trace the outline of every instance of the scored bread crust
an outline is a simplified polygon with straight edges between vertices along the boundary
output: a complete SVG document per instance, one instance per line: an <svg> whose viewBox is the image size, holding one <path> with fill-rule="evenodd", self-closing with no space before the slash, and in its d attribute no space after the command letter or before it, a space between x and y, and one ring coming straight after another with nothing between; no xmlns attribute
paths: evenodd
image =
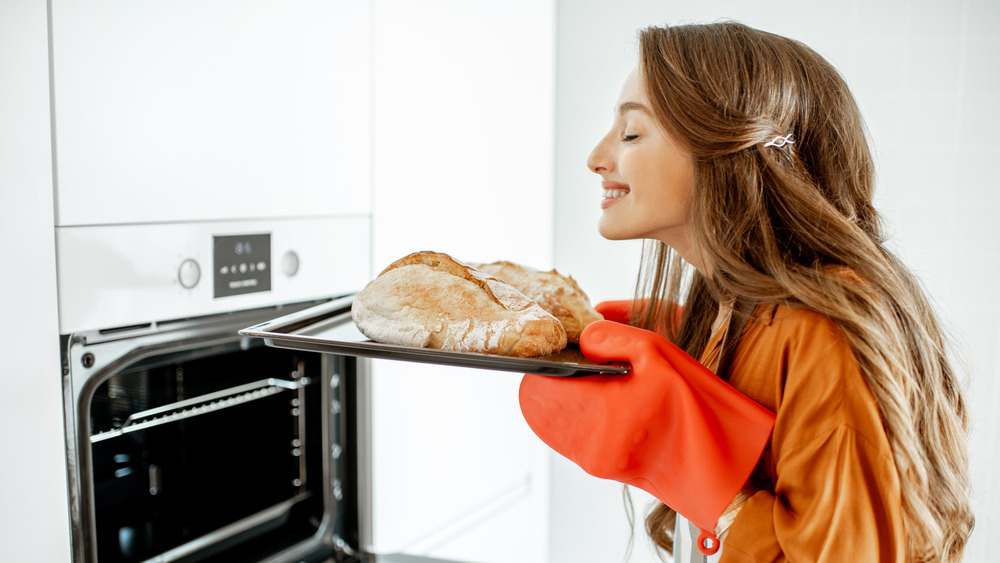
<svg viewBox="0 0 1000 563"><path fill-rule="evenodd" d="M602 315L593 308L588 297L572 277L560 274L554 269L550 271L542 271L507 261L498 261L493 263L477 265L477 268L511 285L558 319L566 330L568 342L577 343L584 328L592 322L603 319Z"/></svg>
<svg viewBox="0 0 1000 563"><path fill-rule="evenodd" d="M376 342L445 350L494 354L518 357L535 357L551 355L563 349L567 342L565 329L557 319L510 285L458 261L443 253L423 251L403 257L390 265L356 295L352 308L352 316L358 329L367 337Z"/></svg>

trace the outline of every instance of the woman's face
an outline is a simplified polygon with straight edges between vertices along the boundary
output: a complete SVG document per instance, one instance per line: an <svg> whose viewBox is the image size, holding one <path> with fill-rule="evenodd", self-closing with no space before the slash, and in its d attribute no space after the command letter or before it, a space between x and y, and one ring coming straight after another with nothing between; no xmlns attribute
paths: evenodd
<svg viewBox="0 0 1000 563"><path fill-rule="evenodd" d="M675 250L690 263L699 266L691 247L690 212L694 183L694 167L691 155L671 139L653 115L642 77L637 69L629 75L622 89L611 129L593 150L587 161L588 168L602 177L603 198L601 204L603 212L599 222L599 231L606 239L617 240L649 238L660 240Z"/></svg>

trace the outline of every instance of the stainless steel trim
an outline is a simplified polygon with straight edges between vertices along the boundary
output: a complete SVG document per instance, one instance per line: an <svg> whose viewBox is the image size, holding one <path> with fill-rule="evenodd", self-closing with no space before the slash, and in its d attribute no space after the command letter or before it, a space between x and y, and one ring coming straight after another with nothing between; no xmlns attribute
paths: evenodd
<svg viewBox="0 0 1000 563"><path fill-rule="evenodd" d="M358 411L355 416L358 425L357 466L358 473L356 482L359 508L360 514L373 514L373 474L372 449L373 425L371 409L372 401L371 360L364 358L358 358L358 366L357 397ZM363 551L372 551L374 541L373 518L363 518L359 523L359 545Z"/></svg>

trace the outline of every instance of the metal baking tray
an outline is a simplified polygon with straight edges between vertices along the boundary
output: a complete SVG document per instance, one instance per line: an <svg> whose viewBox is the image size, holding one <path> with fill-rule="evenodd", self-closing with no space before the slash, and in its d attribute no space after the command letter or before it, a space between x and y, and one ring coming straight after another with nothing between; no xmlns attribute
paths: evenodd
<svg viewBox="0 0 1000 563"><path fill-rule="evenodd" d="M330 301L238 331L240 335L262 339L267 346L340 355L363 357L513 372L565 377L588 375L629 373L630 365L623 363L599 364L587 360L576 345L570 345L562 351L550 356L534 358L520 358L486 354L448 351L379 343L370 340L357 329L351 316L352 295Z"/></svg>

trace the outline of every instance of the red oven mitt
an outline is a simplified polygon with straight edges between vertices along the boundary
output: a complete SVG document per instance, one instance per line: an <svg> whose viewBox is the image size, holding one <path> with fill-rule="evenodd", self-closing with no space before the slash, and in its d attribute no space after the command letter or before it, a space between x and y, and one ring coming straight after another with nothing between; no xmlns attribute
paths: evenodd
<svg viewBox="0 0 1000 563"><path fill-rule="evenodd" d="M594 306L595 310L603 316L607 320L624 324L629 324L631 319L633 303L632 299L614 300L600 302Z"/></svg>
<svg viewBox="0 0 1000 563"><path fill-rule="evenodd" d="M633 308L636 303L633 299L626 299L624 300L614 300L604 301L594 305L595 310L601 314L607 320L623 324L631 324L633 315ZM683 311L682 307L674 305L671 312L670 321L676 325L680 324ZM649 305L649 299L644 299L639 302L640 312Z"/></svg>
<svg viewBox="0 0 1000 563"><path fill-rule="evenodd" d="M654 332L605 320L590 324L581 335L580 347L587 357L596 362L627 361L633 366L629 374L584 376L572 378L525 375L520 386L519 397L522 413L529 426L546 444L594 476L619 481L648 492L700 527L699 549L708 556L718 550L719 542L714 530L718 519L749 477L769 439L775 415L740 393L675 345Z"/></svg>

